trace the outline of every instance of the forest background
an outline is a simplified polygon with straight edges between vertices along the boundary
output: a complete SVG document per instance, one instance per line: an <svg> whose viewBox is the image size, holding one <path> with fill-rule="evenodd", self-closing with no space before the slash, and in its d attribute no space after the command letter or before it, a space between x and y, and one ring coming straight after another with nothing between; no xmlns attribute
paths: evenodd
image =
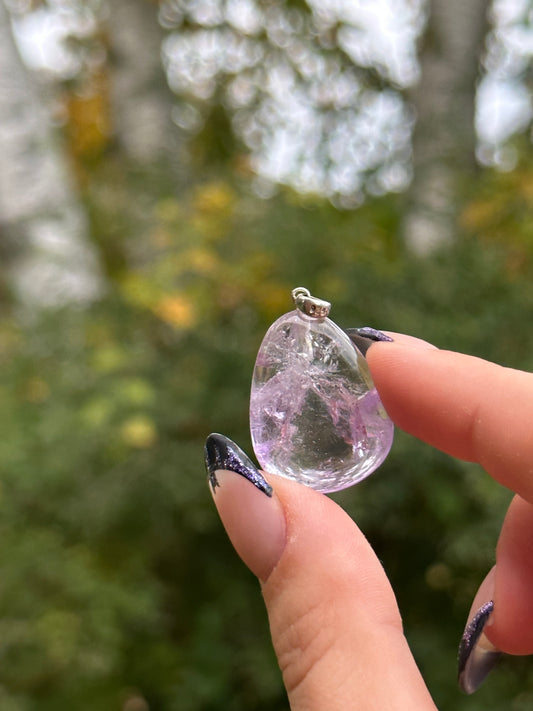
<svg viewBox="0 0 533 711"><path fill-rule="evenodd" d="M253 360L267 325L290 308L290 289L301 284L333 303L333 319L344 327L370 325L403 332L514 367L533 370L533 162L530 101L533 9L527 0L351 0L1 0L0 5L0 708L4 711L119 709L123 711L275 711L288 708L273 654L258 584L233 553L212 507L203 469L203 442L209 431L222 431L250 450L247 409ZM398 431L391 455L376 476L335 496L368 536L393 583L413 651L441 711L521 711L533 707L533 680L528 659L508 659L474 697L461 696L455 682L456 650L473 595L494 559L494 544L510 496L475 465L452 459Z"/></svg>

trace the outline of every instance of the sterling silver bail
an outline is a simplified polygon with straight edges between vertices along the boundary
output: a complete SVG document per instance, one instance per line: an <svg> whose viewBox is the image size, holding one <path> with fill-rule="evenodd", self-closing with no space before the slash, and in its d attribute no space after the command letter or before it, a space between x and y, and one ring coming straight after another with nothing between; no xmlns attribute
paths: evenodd
<svg viewBox="0 0 533 711"><path fill-rule="evenodd" d="M292 290L292 298L297 308L308 316L314 318L321 319L327 317L330 311L331 305L330 303L312 296L307 288L303 287L298 287Z"/></svg>

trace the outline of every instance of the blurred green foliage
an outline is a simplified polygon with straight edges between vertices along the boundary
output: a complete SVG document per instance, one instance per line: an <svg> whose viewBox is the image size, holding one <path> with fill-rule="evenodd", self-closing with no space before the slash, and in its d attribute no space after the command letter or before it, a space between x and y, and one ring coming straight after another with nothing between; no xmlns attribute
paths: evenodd
<svg viewBox="0 0 533 711"><path fill-rule="evenodd" d="M6 302L0 325L0 705L2 711L118 710L123 711L281 711L288 706L271 646L258 583L235 556L212 506L203 468L203 442L208 432L221 430L250 451L247 408L251 375L257 349L268 325L291 307L290 290L300 285L333 302L333 318L341 327L370 326L410 333L444 347L473 354L514 367L533 370L533 333L529 326L533 303L533 156L530 145L519 146L523 162L510 173L484 172L466 195L458 243L429 260L417 260L404 251L399 237L404 206L401 195L369 199L356 210L339 210L320 197L281 190L267 200L253 193L245 150L232 138L226 112L213 99L210 116L191 142L187 179L181 184L168 165L132 166L113 141L109 102L110 67L104 62L66 101L65 143L106 279L106 293L97 303L29 314ZM525 711L533 706L533 680L527 676L527 661L511 659L471 699L460 695L455 684L456 651L473 595L493 561L499 527L511 496L474 465L454 460L398 431L390 457L377 474L356 487L335 495L370 539L394 586L411 646L440 711Z"/></svg>
<svg viewBox="0 0 533 711"><path fill-rule="evenodd" d="M533 300L531 242L515 228L518 174L531 181L531 160L515 175L489 175L465 209L465 233L456 246L430 261L418 261L403 252L397 237L401 206L398 197L379 198L356 211L340 212L322 199L283 192L267 201L254 196L246 184L224 174L193 186L179 198L162 197L146 217L148 257L119 271L100 303L20 318L14 314L0 321L1 394L0 489L0 703L3 710L120 709L127 711L277 711L288 708L270 643L258 584L237 559L214 512L204 477L202 447L206 434L220 429L250 450L247 417L249 385L256 350L269 323L290 307L290 288L303 284L334 303L333 317L342 326L367 325L412 333L443 347L468 352L516 367L533 368L533 335L528 326ZM461 697L455 686L456 648L474 591L492 563L498 529L510 497L474 465L455 461L398 431L392 453L380 471L363 484L335 496L368 535L395 586L410 643L440 709L529 709L533 687L520 660L509 661L474 698ZM501 229L484 227L485 212L497 210ZM100 209L101 224L114 218Z"/></svg>

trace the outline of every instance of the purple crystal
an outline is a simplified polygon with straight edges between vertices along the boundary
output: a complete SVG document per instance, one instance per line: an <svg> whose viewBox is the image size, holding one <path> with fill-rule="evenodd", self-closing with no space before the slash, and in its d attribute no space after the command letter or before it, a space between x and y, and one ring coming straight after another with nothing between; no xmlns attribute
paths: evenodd
<svg viewBox="0 0 533 711"><path fill-rule="evenodd" d="M250 425L254 451L264 470L301 482L321 492L332 492L355 484L373 472L387 456L393 440L393 424L386 414L372 381L366 361L344 332L329 319L314 319L296 310L281 317L270 327L259 349L253 376L250 407Z"/></svg>

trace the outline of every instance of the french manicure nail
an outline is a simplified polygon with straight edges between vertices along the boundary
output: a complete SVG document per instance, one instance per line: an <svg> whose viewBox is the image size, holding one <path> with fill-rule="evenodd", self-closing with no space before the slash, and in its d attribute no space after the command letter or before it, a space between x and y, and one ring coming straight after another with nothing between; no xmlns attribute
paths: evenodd
<svg viewBox="0 0 533 711"><path fill-rule="evenodd" d="M480 607L465 629L460 643L458 657L458 680L460 688L467 694L471 694L478 689L500 658L501 652L494 647L483 631L494 609L493 601L491 600Z"/></svg>
<svg viewBox="0 0 533 711"><path fill-rule="evenodd" d="M275 567L283 552L286 540L286 526L284 513L280 502L263 476L244 452L234 442L220 434L212 434L207 439L205 449L205 461L214 502L228 536L236 551L243 561L260 580L265 581Z"/></svg>
<svg viewBox="0 0 533 711"><path fill-rule="evenodd" d="M379 341L392 342L393 340L391 337L380 331L371 327L362 327L360 328L353 328L345 329L346 334L363 355L364 357L372 344Z"/></svg>
<svg viewBox="0 0 533 711"><path fill-rule="evenodd" d="M243 476L267 496L272 496L272 488L242 449L231 440L223 435L214 433L208 436L205 445L205 463L213 493L216 493L216 488L220 485L217 478L216 470L223 470L232 471Z"/></svg>

